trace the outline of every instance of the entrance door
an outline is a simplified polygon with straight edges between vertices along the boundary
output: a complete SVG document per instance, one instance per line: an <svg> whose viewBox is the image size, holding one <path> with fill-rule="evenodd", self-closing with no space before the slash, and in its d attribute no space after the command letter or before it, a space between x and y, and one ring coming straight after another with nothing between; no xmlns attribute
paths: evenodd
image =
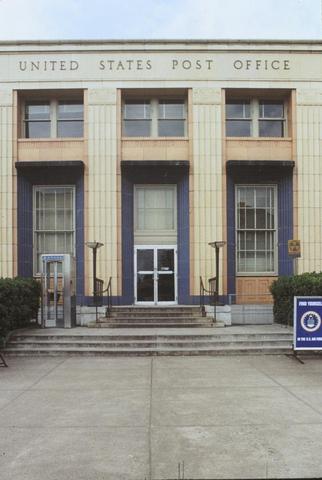
<svg viewBox="0 0 322 480"><path fill-rule="evenodd" d="M177 303L177 262L176 247L172 246L137 246L134 253L135 263L135 280L135 303L140 304L162 305L163 304L173 304Z"/></svg>

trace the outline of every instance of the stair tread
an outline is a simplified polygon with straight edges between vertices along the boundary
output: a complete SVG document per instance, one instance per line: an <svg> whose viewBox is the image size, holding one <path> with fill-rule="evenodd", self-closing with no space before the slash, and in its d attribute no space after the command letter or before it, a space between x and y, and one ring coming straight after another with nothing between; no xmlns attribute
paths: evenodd
<svg viewBox="0 0 322 480"><path fill-rule="evenodd" d="M24 341L20 341L12 340L8 345L25 345L37 343L45 345L49 345L55 343L61 344L61 345L74 343L81 344L101 344L117 342L129 343L148 342L159 342L157 343L177 342L181 343L185 342L201 342L224 343L258 343L281 342L285 342L286 339L228 339L219 336L217 337L208 336L204 338L197 338L193 337L189 338L177 338L157 336L150 338L141 338L137 339L133 338L114 338L112 336L98 340L80 339L75 340L61 339L49 339L45 340L41 339Z"/></svg>
<svg viewBox="0 0 322 480"><path fill-rule="evenodd" d="M282 348L287 349L291 349L290 345L277 346L247 346L245 349L241 348L236 348L232 346L216 346L216 348L197 348L189 347L189 349L178 349L178 347L167 347L162 346L162 350L170 350L168 351L177 350L187 351L200 350L214 351L217 350L232 350L230 351L239 350L267 350L280 349ZM92 352L105 351L103 352L112 351L131 351L135 352L142 351L154 351L159 350L153 347L137 348L112 348L104 349L100 350L87 348L83 350L78 347L77 348L53 349L51 351L65 352L81 351L85 352L87 351ZM49 351L45 348L38 347L32 350L26 350L26 352L31 351ZM6 349L3 351L23 351L25 350L15 349Z"/></svg>

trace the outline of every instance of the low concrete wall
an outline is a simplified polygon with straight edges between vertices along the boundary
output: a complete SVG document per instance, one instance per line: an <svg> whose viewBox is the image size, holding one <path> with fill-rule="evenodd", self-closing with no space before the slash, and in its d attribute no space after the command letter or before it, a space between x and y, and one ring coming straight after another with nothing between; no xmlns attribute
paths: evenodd
<svg viewBox="0 0 322 480"><path fill-rule="evenodd" d="M224 322L225 326L227 325L228 326L232 324L231 319L231 306L229 305L217 306L216 307L207 305L205 307L207 317L216 318L216 320L220 322Z"/></svg>
<svg viewBox="0 0 322 480"><path fill-rule="evenodd" d="M86 326L89 322L97 320L96 319L96 311L95 307L91 306L77 306L76 309L76 325L81 326ZM105 316L106 306L101 306L103 307L98 307L98 317L103 317Z"/></svg>
<svg viewBox="0 0 322 480"><path fill-rule="evenodd" d="M273 305L257 304L250 305L249 303L244 305L231 305L231 322L233 325L260 324L270 324L274 323L273 310Z"/></svg>

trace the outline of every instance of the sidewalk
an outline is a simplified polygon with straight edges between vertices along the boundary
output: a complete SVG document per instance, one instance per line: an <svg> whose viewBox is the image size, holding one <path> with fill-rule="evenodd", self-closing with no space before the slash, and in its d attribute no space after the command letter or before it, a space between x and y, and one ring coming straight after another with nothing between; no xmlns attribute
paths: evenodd
<svg viewBox="0 0 322 480"><path fill-rule="evenodd" d="M174 479L178 478L178 463L185 461L185 479L322 477L322 358L307 358L304 365L286 356L256 356L237 357L78 358L8 358L9 368L0 368L0 478L8 480L115 480Z"/></svg>

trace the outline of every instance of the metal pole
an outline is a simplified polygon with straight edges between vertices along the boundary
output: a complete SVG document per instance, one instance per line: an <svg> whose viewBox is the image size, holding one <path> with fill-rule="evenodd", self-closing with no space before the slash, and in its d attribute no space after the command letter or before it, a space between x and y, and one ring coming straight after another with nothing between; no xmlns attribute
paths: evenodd
<svg viewBox="0 0 322 480"><path fill-rule="evenodd" d="M97 247L94 247L93 250L93 293L95 305L96 317L96 322L98 318L97 304L96 301L96 259Z"/></svg>
<svg viewBox="0 0 322 480"><path fill-rule="evenodd" d="M216 289L217 293L216 298L216 304L218 303L219 291L219 248L220 247L216 246Z"/></svg>

